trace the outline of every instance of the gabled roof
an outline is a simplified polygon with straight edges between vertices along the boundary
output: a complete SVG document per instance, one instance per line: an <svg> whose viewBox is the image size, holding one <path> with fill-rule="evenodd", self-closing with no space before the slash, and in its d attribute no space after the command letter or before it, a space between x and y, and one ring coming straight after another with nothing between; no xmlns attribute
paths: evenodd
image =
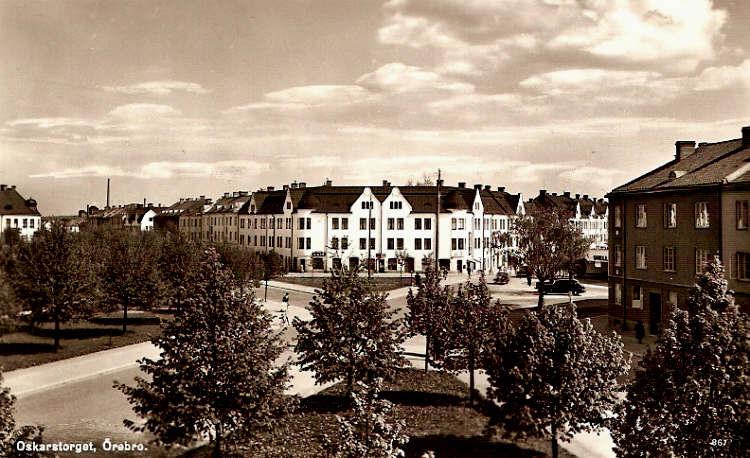
<svg viewBox="0 0 750 458"><path fill-rule="evenodd" d="M15 186L9 187L3 185L0 189L0 215L23 215L40 216L37 206L36 201L32 199L25 199L16 191Z"/></svg>
<svg viewBox="0 0 750 458"><path fill-rule="evenodd" d="M689 187L719 185L723 183L727 176L741 167L750 156L750 148L742 147L742 138L713 143L703 143L691 154L679 161L675 159L629 182L614 189L612 193L638 192L677 189Z"/></svg>

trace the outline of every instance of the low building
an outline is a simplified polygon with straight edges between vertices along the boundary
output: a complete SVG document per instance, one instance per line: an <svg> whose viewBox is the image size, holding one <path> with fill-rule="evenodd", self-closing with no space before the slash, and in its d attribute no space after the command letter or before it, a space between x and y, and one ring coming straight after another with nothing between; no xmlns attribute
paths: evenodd
<svg viewBox="0 0 750 458"><path fill-rule="evenodd" d="M36 201L32 198L24 199L17 190L15 185L8 186L4 184L0 184L0 230L3 232L8 229L17 230L20 236L28 241L41 226L41 215L38 210Z"/></svg>
<svg viewBox="0 0 750 458"><path fill-rule="evenodd" d="M712 143L701 143L696 147L695 141L677 141L673 160L611 191L608 195L611 209L609 227L610 257L609 288L609 313L611 321L631 325L636 319L647 323L651 334L658 331L670 307L683 305L698 273L712 257L719 256L726 268L729 287L735 291L736 302L746 311L750 306L750 236L748 232L748 203L750 199L750 127L742 127L742 138Z"/></svg>

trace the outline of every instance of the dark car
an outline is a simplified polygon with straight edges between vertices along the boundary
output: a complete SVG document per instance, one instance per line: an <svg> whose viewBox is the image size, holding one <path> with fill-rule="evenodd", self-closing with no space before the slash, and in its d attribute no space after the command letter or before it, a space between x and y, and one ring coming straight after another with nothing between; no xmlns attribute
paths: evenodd
<svg viewBox="0 0 750 458"><path fill-rule="evenodd" d="M567 294L570 292L574 295L578 295L585 292L585 287L575 279L559 279L550 284L544 284L544 292L547 294Z"/></svg>
<svg viewBox="0 0 750 458"><path fill-rule="evenodd" d="M497 273L493 281L494 284L504 285L509 283L509 274L506 272L502 272L502 271Z"/></svg>

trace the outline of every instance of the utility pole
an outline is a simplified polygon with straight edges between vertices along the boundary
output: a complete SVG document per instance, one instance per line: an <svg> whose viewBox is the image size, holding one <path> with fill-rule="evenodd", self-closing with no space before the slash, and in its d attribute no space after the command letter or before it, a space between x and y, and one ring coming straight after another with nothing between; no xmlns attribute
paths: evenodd
<svg viewBox="0 0 750 458"><path fill-rule="evenodd" d="M436 182L437 198L436 214L435 229L435 263L435 272L439 272L439 220L441 209L441 187L442 183L441 176L441 171L442 170L438 169L438 177Z"/></svg>
<svg viewBox="0 0 750 458"><path fill-rule="evenodd" d="M372 194L370 191L368 210L368 219L367 223L368 227L368 238L367 242L368 252L367 267L368 279L372 278L371 277L371 235L372 223L371 225L372 219L371 217L372 213Z"/></svg>

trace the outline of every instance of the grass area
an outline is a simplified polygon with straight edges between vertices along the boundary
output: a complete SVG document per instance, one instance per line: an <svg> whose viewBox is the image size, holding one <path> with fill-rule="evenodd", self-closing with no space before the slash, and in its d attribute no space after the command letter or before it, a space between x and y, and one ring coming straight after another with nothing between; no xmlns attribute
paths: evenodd
<svg viewBox="0 0 750 458"><path fill-rule="evenodd" d="M40 323L31 334L26 327L18 328L13 332L0 336L0 367L5 371L29 367L108 349L146 341L160 332L160 326L154 323L154 318L168 319L172 315L147 313L134 313L129 310L127 333L122 334L121 319L122 312L98 316L111 319L113 323L101 324L83 320L61 324L60 339L61 348L55 353L53 336L54 324L50 322ZM150 324L140 324L145 322Z"/></svg>
<svg viewBox="0 0 750 458"><path fill-rule="evenodd" d="M435 371L425 374L422 370L406 369L399 372L395 381L384 385L381 396L396 404L390 414L395 418L404 419L410 440L405 448L407 458L419 458L427 450L433 450L437 458L543 457L551 454L551 449L548 441L533 440L514 442L485 437L484 431L489 419L482 411L495 404L484 401L484 407L473 408L466 405L467 386L452 375ZM335 415L347 415L348 407L342 384L337 384L301 401L298 411L280 422L276 432L263 438L261 443L268 450L273 450L275 454L260 454L255 450L240 450L242 457L270 456L309 458L326 456L323 439L325 434L334 439L338 433ZM211 451L207 446L190 452L185 457L201 458L210 456ZM560 450L560 457L572 457L566 451Z"/></svg>
<svg viewBox="0 0 750 458"><path fill-rule="evenodd" d="M412 281L409 274L405 273L403 277L373 277L372 281L378 291L387 291L408 286L412 286ZM278 280L285 282L317 288L322 288L324 279L329 278L328 276L302 277L294 276L286 276Z"/></svg>

